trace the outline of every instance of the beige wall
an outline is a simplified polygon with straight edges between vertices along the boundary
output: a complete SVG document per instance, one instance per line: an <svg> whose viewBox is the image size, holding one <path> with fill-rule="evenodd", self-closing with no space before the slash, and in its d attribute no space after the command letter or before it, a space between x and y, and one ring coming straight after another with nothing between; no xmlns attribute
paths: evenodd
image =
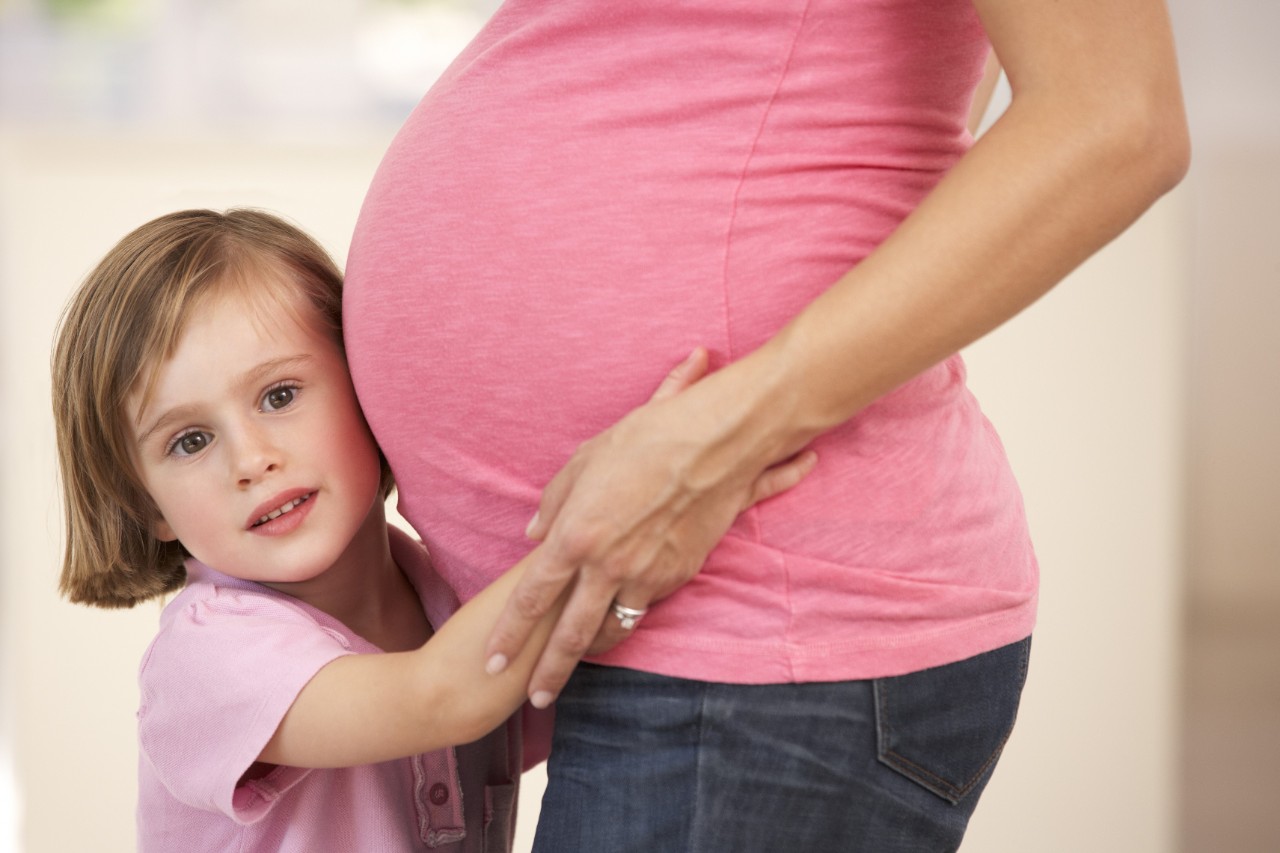
<svg viewBox="0 0 1280 853"><path fill-rule="evenodd" d="M1195 296L1192 326L1192 405L1188 414L1190 595L1195 615L1218 620L1244 617L1274 620L1280 613L1280 443L1280 346L1276 346L1280 295L1280 140L1255 137L1208 140L1197 153L1195 193Z"/></svg>
<svg viewBox="0 0 1280 853"><path fill-rule="evenodd" d="M1042 607L1022 721L971 831L965 850L1018 853L1165 853L1173 850L1173 775L1182 503L1180 453L1186 380L1186 200L1176 195L1019 320L972 349L970 363L973 384L1003 435L1024 489L1043 569ZM62 603L54 593L60 532L47 387L47 352L58 311L70 290L111 242L148 217L183 206L255 204L286 212L342 256L364 189L387 140L374 138L331 144L170 143L142 139L0 134L0 391L3 401L0 639L3 687L23 803L21 837L25 853L132 850L135 669L159 611L98 612ZM523 815L531 821L536 806L526 798Z"/></svg>
<svg viewBox="0 0 1280 853"><path fill-rule="evenodd" d="M1192 291L1188 440L1188 496L1189 598L1192 618L1216 623L1248 621L1276 623L1280 614L1280 454L1280 348L1275 328L1280 312L1280 120L1280 53L1275 50L1275 36L1280 30L1280 5L1264 0L1228 0L1224 3L1171 0L1194 143Z"/></svg>
<svg viewBox="0 0 1280 853"><path fill-rule="evenodd" d="M343 255L362 197L387 139L358 140L326 147L303 140L297 144L171 143L145 139L40 134L0 137L0 331L4 422L9 440L3 442L3 603L5 695L11 706L18 780L24 803L22 835L25 853L57 853L90 849L104 853L133 850L135 672L156 623L159 607L144 605L132 611L100 611L68 605L55 596L61 524L56 494L47 364L52 331L65 298L96 261L125 232L155 215L183 207L257 205L285 213L320 238L336 255Z"/></svg>
<svg viewBox="0 0 1280 853"><path fill-rule="evenodd" d="M1019 728L965 845L973 851L1126 851L1142 853L1177 850L1176 830L1179 642L1183 553L1183 411L1186 399L1187 195L1179 190L1019 319L971 349L971 382L1002 435L1021 481L1042 569L1041 617L1033 649L1033 663Z"/></svg>

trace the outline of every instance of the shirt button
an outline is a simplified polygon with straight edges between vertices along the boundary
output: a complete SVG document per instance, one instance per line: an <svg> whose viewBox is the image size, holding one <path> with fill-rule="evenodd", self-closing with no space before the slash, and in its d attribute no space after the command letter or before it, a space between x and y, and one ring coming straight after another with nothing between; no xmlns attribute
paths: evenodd
<svg viewBox="0 0 1280 853"><path fill-rule="evenodd" d="M444 783L436 783L431 786L428 796L430 800L434 805L441 806L448 802L450 796L448 788Z"/></svg>

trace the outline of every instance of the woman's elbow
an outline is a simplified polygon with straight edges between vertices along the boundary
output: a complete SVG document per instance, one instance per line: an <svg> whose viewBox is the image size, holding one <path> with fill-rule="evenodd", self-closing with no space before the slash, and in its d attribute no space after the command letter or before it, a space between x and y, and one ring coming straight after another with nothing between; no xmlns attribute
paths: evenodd
<svg viewBox="0 0 1280 853"><path fill-rule="evenodd" d="M1191 158L1191 140L1181 95L1176 87L1164 87L1164 91L1155 94L1147 93L1128 99L1118 112L1119 131L1114 135L1119 138L1130 168L1136 170L1152 200L1168 192L1178 185L1188 172Z"/></svg>
<svg viewBox="0 0 1280 853"><path fill-rule="evenodd" d="M1191 159L1191 139L1186 119L1180 101L1173 105L1163 107L1148 119L1147 144L1153 187L1160 196L1171 190L1181 182L1189 170Z"/></svg>

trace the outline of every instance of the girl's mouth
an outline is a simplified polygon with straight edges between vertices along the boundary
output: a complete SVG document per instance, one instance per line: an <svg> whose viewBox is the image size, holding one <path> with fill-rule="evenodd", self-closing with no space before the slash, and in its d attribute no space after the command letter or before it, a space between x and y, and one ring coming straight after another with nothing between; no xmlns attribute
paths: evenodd
<svg viewBox="0 0 1280 853"><path fill-rule="evenodd" d="M252 527L257 527L290 512L311 498L314 493L309 493L286 502L281 506L261 516L253 523Z"/></svg>

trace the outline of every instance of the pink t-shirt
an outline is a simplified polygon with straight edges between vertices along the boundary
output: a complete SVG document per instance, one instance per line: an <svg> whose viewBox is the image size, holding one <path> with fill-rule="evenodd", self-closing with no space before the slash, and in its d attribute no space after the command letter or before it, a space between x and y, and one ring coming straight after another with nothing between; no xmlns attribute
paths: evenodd
<svg viewBox="0 0 1280 853"><path fill-rule="evenodd" d="M365 201L350 251L345 311L348 352L359 397L399 482L401 511L423 537L443 574L465 600L529 549L523 534L543 487L580 443L646 400L668 369L701 344L721 366L753 350L889 235L971 145L965 117L990 46L969 0L697 0L662 3L509 0L420 103L386 153ZM800 487L743 514L693 582L654 608L635 635L602 661L670 675L742 683L874 678L952 661L1025 637L1034 625L1037 573L1019 492L999 441L965 384L964 366L957 355L932 368L815 442L820 465Z"/></svg>
<svg viewBox="0 0 1280 853"><path fill-rule="evenodd" d="M474 744L376 764L337 769L315 770L278 766L263 778L241 781L303 686L327 663L343 655L380 651L325 613L260 585L227 577L194 560L187 561L188 584L163 611L159 633L145 655L140 672L140 785L138 815L139 850L172 853L251 851L441 851L505 853L510 850L521 749L519 724L511 723ZM421 546L393 528L392 547L395 560L416 587L432 625L439 626L457 607L457 598L435 572Z"/></svg>

